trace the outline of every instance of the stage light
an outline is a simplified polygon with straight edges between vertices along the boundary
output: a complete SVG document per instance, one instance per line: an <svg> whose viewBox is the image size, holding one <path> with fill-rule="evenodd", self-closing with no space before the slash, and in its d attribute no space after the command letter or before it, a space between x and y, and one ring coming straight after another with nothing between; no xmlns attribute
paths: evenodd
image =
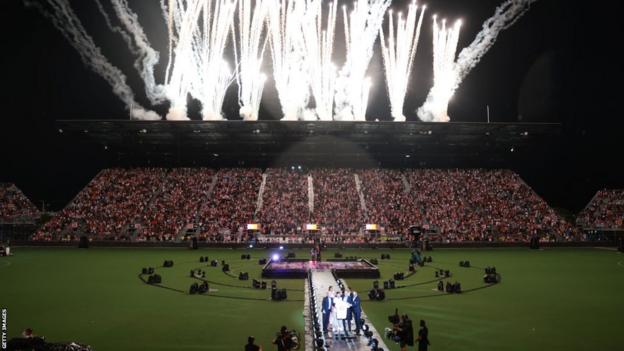
<svg viewBox="0 0 624 351"><path fill-rule="evenodd" d="M279 250L283 250L284 248L285 247L281 246L280 245Z"/></svg>
<svg viewBox="0 0 624 351"><path fill-rule="evenodd" d="M253 246L251 243L249 246L250 249L254 247Z"/></svg>
<svg viewBox="0 0 624 351"><path fill-rule="evenodd" d="M278 254L273 254L272 257L272 261L276 262L279 261L280 257Z"/></svg>

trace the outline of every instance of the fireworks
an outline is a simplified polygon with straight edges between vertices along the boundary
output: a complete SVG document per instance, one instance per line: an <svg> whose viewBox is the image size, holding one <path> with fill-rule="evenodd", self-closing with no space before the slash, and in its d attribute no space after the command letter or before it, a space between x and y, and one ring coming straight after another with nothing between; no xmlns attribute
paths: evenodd
<svg viewBox="0 0 624 351"><path fill-rule="evenodd" d="M273 75L280 102L282 107L283 116L282 120L291 121L302 119L309 100L309 76L306 64L306 54L302 24L305 18L306 6L304 0L275 0L270 7L269 20L270 45L273 63Z"/></svg>
<svg viewBox="0 0 624 351"><path fill-rule="evenodd" d="M447 27L446 20L442 20L440 24L434 15L433 36L433 58L434 84L424 105L419 109L418 114L421 119L430 121L441 122L448 122L450 119L447 111L449 102L454 93L457 83L458 76L456 70L455 59L461 25L461 21L457 21L455 25L451 27Z"/></svg>
<svg viewBox="0 0 624 351"><path fill-rule="evenodd" d="M459 27L456 34L444 28L440 29L434 19L434 84L424 104L417 111L419 118L423 121L446 122L450 120L447 111L449 101L464 79L495 43L500 33L511 26L529 10L531 4L538 0L507 0L495 10L495 14L484 23L481 30L471 44L460 52L456 62L450 63L449 59L455 60L456 43L453 44L455 34L459 35ZM440 44L453 53L440 50ZM446 34L446 38L439 36Z"/></svg>
<svg viewBox="0 0 624 351"><path fill-rule="evenodd" d="M173 120L186 120L186 103L189 94L198 99L202 105L202 115L204 120L222 120L221 111L225 94L234 77L234 73L229 64L224 58L224 52L233 23L236 1L228 0L207 1L203 0L169 0L168 7L164 7L167 12L170 46L174 49L167 72L167 97L172 103L166 119Z"/></svg>
<svg viewBox="0 0 624 351"><path fill-rule="evenodd" d="M305 45L307 64L309 71L309 80L316 107L314 115L305 119L317 118L323 121L331 121L333 118L333 108L337 70L332 60L334 49L335 26L337 11L337 2L330 2L328 6L328 14L326 20L326 27L322 26L323 15L322 0L307 0L306 16L303 25L303 32Z"/></svg>
<svg viewBox="0 0 624 351"><path fill-rule="evenodd" d="M262 94L266 80L266 76L261 71L261 67L263 62L263 58L268 36L262 36L264 29L270 1L262 0L257 0L252 12L252 7L251 0L240 0L238 14L238 35L236 36L238 41L235 46L235 53L238 58L238 71L236 76L239 89L240 116L245 120L257 120Z"/></svg>
<svg viewBox="0 0 624 351"><path fill-rule="evenodd" d="M343 6L344 27L347 57L346 62L341 70L336 83L335 108L335 119L343 121L365 121L370 87L370 79L366 75L373 53L373 47L382 24L384 15L390 4L391 0L355 0L353 4L354 8L348 13L347 7Z"/></svg>
<svg viewBox="0 0 624 351"><path fill-rule="evenodd" d="M426 7L411 3L405 15L389 11L387 30L383 31L382 24L392 0L354 0L350 6L341 0L345 42L345 64L338 69L333 61L339 0L160 0L159 4L168 33L167 61L163 82L157 82L155 70L162 56L152 46L128 0L94 1L109 30L121 37L134 57L134 67L144 83L146 97L153 106L169 102L168 120L188 120L187 111L188 99L196 99L201 103L203 120L223 120L222 109L226 93L233 82L237 82L241 117L245 120L257 120L267 76L261 71L267 45L271 53L273 76L284 120L365 121L372 81L367 75L377 38L381 34L381 49L392 116L395 121L406 121L403 110ZM423 106L417 110L422 121L449 121L448 104L463 80L494 44L500 32L514 24L536 0L506 0L486 22L474 41L456 57L461 22L449 26L433 17L433 61L434 83ZM23 1L27 4L40 10L64 36L78 52L83 62L107 81L116 95L124 102L132 119L155 120L162 118L138 103L124 73L109 61L85 29L68 0ZM231 48L234 55L227 55Z"/></svg>
<svg viewBox="0 0 624 351"><path fill-rule="evenodd" d="M407 120L403 114L404 101L411 72L418 45L420 35L420 31L426 6L421 6L422 10L418 12L419 8L414 1L409 7L407 16L405 19L400 11L397 15L396 28L392 9L389 12L388 41L384 40L384 31L380 30L382 50L382 55L385 67L387 87L391 106L391 114L395 122Z"/></svg>

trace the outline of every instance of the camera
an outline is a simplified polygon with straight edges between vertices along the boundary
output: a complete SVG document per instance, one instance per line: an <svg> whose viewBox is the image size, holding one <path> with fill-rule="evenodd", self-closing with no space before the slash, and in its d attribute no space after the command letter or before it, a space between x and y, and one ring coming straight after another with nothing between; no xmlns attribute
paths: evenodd
<svg viewBox="0 0 624 351"><path fill-rule="evenodd" d="M395 314L388 316L388 320L391 324L395 325L400 323L400 317L398 313L398 309L395 309Z"/></svg>

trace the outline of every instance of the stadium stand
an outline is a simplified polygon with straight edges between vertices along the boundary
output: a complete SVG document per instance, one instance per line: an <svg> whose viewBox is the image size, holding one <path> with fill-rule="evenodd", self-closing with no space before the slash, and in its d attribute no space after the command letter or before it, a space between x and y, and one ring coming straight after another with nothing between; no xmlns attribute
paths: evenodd
<svg viewBox="0 0 624 351"><path fill-rule="evenodd" d="M40 212L32 202L24 195L22 191L13 184L7 183L0 183L0 223L14 223L33 222L40 216Z"/></svg>
<svg viewBox="0 0 624 351"><path fill-rule="evenodd" d="M597 192L590 202L577 217L577 225L581 226L586 229L619 230L624 229L624 189L614 190L603 189Z"/></svg>
<svg viewBox="0 0 624 351"><path fill-rule="evenodd" d="M258 239L262 242L308 242L314 239L303 229L307 222L319 224L325 242L340 243L358 243L386 240L403 240L410 225L418 225L434 234L437 240L447 242L485 241L498 242L525 242L537 234L544 240L568 240L579 237L577 230L559 216L516 174L507 170L463 170L313 169L308 172L285 169L267 169L264 175L260 169L232 168L215 171L208 169L111 169L100 172L70 204L36 233L34 240L73 240L83 234L99 240L168 241L183 239L190 232L203 242L242 242L250 238L245 226L249 223L261 223L262 229ZM366 223L378 224L381 228L380 235L370 235L363 230ZM313 194L313 201L307 196L310 190Z"/></svg>

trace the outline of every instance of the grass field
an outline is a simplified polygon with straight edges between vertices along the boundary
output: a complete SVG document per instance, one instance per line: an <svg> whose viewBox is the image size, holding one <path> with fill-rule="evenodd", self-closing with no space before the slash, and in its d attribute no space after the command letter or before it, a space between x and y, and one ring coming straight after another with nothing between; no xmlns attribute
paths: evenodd
<svg viewBox="0 0 624 351"><path fill-rule="evenodd" d="M287 302L270 302L268 291L249 289L251 282L242 282L223 273L220 268L204 268L215 292L208 296L191 296L181 292L144 285L138 278L141 267L160 266L165 259L175 260L174 268L159 268L165 286L186 292L193 281L189 276L190 269L205 266L199 263L199 255L228 262L234 274L244 270L250 273L250 279L259 278L261 267L256 260L269 255L267 250L251 250L252 261L240 260L243 250L126 249L14 248L14 257L0 258L0 306L8 309L9 336L15 336L28 326L51 341L75 340L90 344L97 350L241 350L248 335L254 335L266 350L273 350L269 342L282 324L303 331L303 280L280 280L277 285L290 289ZM623 350L624 339L624 255L605 249L549 249L541 251L522 249L434 250L432 266L450 269L464 290L477 289L460 295L440 295L433 291L434 267L425 267L401 283L410 287L387 291L387 302L371 302L363 297L363 308L379 331L388 325L387 316L397 308L414 320L427 319L433 351L468 350ZM390 278L393 273L407 270L409 250L344 250L345 256L379 257L383 253L391 254L392 260L380 261L382 280ZM502 284L482 289L482 269L458 267L459 260L470 260L474 267L495 266L503 278ZM351 279L348 283L364 297L372 285L372 281ZM307 250L296 251L298 257L306 257ZM398 350L397 345L388 343L392 350ZM324 257L333 256L333 251L327 251Z"/></svg>

